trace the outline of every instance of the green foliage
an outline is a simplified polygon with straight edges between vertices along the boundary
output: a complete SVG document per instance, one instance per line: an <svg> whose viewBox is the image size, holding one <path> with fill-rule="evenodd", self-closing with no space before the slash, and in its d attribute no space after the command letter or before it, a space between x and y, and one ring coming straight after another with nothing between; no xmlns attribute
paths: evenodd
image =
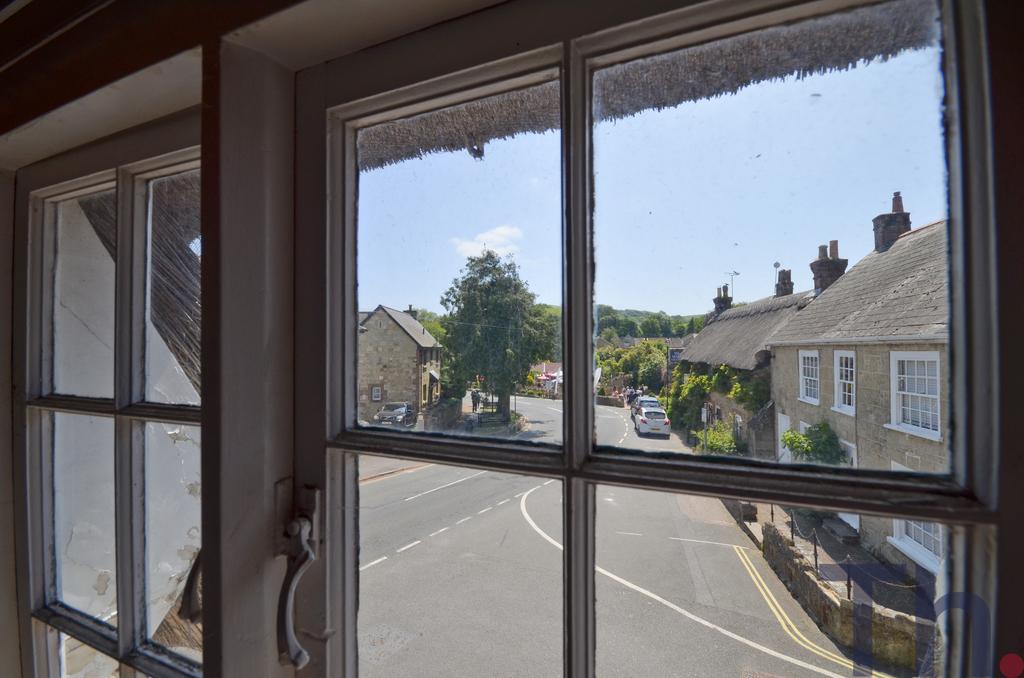
<svg viewBox="0 0 1024 678"><path fill-rule="evenodd" d="M596 308L596 329L599 335L604 336L604 332L609 328L615 331L617 337L657 337L680 336L698 331L703 322L703 316L691 316L669 315L661 311L654 312L631 309L616 309L608 305L598 304Z"/></svg>
<svg viewBox="0 0 1024 678"><path fill-rule="evenodd" d="M795 460L805 462L835 465L844 464L847 460L846 455L839 443L837 435L830 427L826 421L807 428L803 434L793 429L782 433L782 442L791 452Z"/></svg>
<svg viewBox="0 0 1024 678"><path fill-rule="evenodd" d="M554 353L557 336L557 325L551 322L551 314L535 304L535 296L520 277L518 267L511 258L504 261L493 251L485 250L481 255L469 257L461 274L441 298L441 303L448 313L441 320L445 333L445 346L454 383L466 384L478 374L484 377L484 388L498 396L500 412L508 413L510 397L517 383L524 383L532 363L549 357Z"/></svg>
<svg viewBox="0 0 1024 678"><path fill-rule="evenodd" d="M719 393L725 394L729 393L732 386L733 376L733 371L727 366L723 364L718 366L713 373L711 379L711 386L713 390Z"/></svg>
<svg viewBox="0 0 1024 678"><path fill-rule="evenodd" d="M699 439L697 450L714 454L724 454L731 455L739 453L739 449L733 435L731 427L723 421L719 421L707 428L707 443L706 448L704 442L705 432L701 430L693 430L691 434Z"/></svg>
<svg viewBox="0 0 1024 678"><path fill-rule="evenodd" d="M676 428L686 429L693 428L701 425L700 411L711 389L711 379L706 375L687 373L685 365L680 364L674 369L672 382L669 388L666 406L668 415Z"/></svg>
<svg viewBox="0 0 1024 678"><path fill-rule="evenodd" d="M602 370L602 380L610 380L620 375L626 375L626 382L634 387L643 385L650 391L659 391L663 384L662 376L667 364L668 349L664 342L652 341L645 341L627 349L608 347L597 352L597 361Z"/></svg>
<svg viewBox="0 0 1024 678"><path fill-rule="evenodd" d="M769 401L771 388L770 372L766 369L755 371L734 371L732 378L732 385L727 395L752 413L756 413Z"/></svg>
<svg viewBox="0 0 1024 678"><path fill-rule="evenodd" d="M425 309L416 309L416 318L425 329L436 339L443 345L446 333L439 314Z"/></svg>

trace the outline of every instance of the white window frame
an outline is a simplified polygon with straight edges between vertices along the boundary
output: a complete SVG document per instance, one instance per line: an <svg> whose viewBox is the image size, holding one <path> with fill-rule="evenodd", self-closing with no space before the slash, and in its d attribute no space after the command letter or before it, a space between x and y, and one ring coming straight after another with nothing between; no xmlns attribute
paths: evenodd
<svg viewBox="0 0 1024 678"><path fill-rule="evenodd" d="M148 638L144 445L146 424L161 423L200 427L202 406L146 402L145 369L149 234L148 211L148 181L200 168L197 115L156 122L111 138L105 143L44 162L19 177L16 217L22 228L19 245L27 254L16 279L25 300L25 313L19 320L25 336L15 359L24 382L16 403L16 448L20 448L28 482L24 490L27 503L40 508L25 515L31 522L33 548L18 553L29 587L21 608L33 618L28 650L36 667L61 666L58 632L78 640L120 663L122 672L130 675L133 670L156 676L198 677L203 673L201 664L157 646ZM52 330L47 319L52 291L45 281L52 260L44 250L47 240L44 233L53 227L54 210L49 207L57 201L109 188L116 188L115 318L114 322L113 397L99 398L54 393L52 379ZM58 412L114 419L113 477L114 483L117 627L112 627L61 602L56 586L54 524L39 514L52 516L52 464L48 462L52 448L50 415ZM113 168L91 173L83 168L106 165Z"/></svg>
<svg viewBox="0 0 1024 678"><path fill-rule="evenodd" d="M833 350L833 396L834 400L833 411L855 417L856 409L856 395L857 363L855 350ZM841 380L842 370L841 363L843 358L849 358L853 363L852 369L853 373L853 380ZM851 384L851 402L848 406L843 401L842 385L846 383Z"/></svg>
<svg viewBox="0 0 1024 678"><path fill-rule="evenodd" d="M802 402L817 406L820 404L821 389L821 362L818 350L808 350L800 349L798 353L798 399ZM813 397L807 394L805 387L807 385L804 380L813 378L804 376L804 358L813 358L815 362L815 367L816 375L813 379L817 395Z"/></svg>
<svg viewBox="0 0 1024 678"><path fill-rule="evenodd" d="M945 542L947 536L946 531L941 524L930 521L918 521L902 518L893 518L892 523L892 535L886 537L887 542L906 556L933 574L938 573L948 547ZM942 553L936 554L919 542L911 537L907 531L907 524L915 523L922 523L926 522L938 526L938 540ZM909 471L912 469L892 460L891 469L895 471Z"/></svg>
<svg viewBox="0 0 1024 678"><path fill-rule="evenodd" d="M934 441L943 441L942 405L943 385L940 352L936 351L890 351L890 370L889 374L891 415L889 423L884 427ZM898 390L898 363L901 360L935 361L937 376L937 394L934 398L936 403L936 413L939 429L935 430L915 426L902 421L901 394ZM934 397L925 395L921 397Z"/></svg>
<svg viewBox="0 0 1024 678"><path fill-rule="evenodd" d="M371 388L371 401L378 402L382 400L382 387L379 385L373 385Z"/></svg>

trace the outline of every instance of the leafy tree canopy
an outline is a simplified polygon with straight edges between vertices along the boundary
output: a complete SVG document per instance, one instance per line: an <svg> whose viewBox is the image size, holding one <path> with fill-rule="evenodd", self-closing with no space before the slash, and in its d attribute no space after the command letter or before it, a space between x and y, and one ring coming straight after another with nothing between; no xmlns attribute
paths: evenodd
<svg viewBox="0 0 1024 678"><path fill-rule="evenodd" d="M512 259L503 260L493 251L485 250L481 255L469 257L464 268L441 298L441 303L448 313L440 320L446 335L445 344L454 378L465 384L477 375L484 377L484 388L498 396L499 411L507 415L512 393L517 383L525 383L531 364L551 357L555 350L558 324L551 320L552 314L535 303L535 296L520 277L518 267Z"/></svg>

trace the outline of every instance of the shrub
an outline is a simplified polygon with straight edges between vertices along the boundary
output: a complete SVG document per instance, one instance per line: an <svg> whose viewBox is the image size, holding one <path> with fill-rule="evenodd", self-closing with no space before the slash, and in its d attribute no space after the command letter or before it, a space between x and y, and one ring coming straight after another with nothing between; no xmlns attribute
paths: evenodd
<svg viewBox="0 0 1024 678"><path fill-rule="evenodd" d="M782 433L782 442L792 453L795 460L807 462L835 465L844 464L848 459L840 444L837 436L827 423L823 421L806 429L803 434L793 429Z"/></svg>
<svg viewBox="0 0 1024 678"><path fill-rule="evenodd" d="M686 374L677 366L673 374L673 379L667 399L667 411L676 428L686 429L700 426L700 410L707 397L711 387L711 380L707 375Z"/></svg>
<svg viewBox="0 0 1024 678"><path fill-rule="evenodd" d="M704 430L695 430L690 433L699 440L697 450L716 454L723 454L730 455L737 454L739 450L731 428L723 421L719 421L707 428L707 445L704 444Z"/></svg>
<svg viewBox="0 0 1024 678"><path fill-rule="evenodd" d="M725 394L730 392L731 386L733 379L730 368L724 364L718 366L711 378L711 387L714 391Z"/></svg>

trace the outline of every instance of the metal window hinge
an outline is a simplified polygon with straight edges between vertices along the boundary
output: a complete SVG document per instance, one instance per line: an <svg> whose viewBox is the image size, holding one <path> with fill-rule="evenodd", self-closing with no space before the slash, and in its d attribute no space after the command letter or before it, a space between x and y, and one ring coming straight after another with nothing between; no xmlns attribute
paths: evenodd
<svg viewBox="0 0 1024 678"><path fill-rule="evenodd" d="M319 525L320 490L312 487L304 487L299 490L291 515L285 523L281 536L279 554L287 556L288 564L278 602L277 625L277 639L280 664L301 669L308 664L311 655L300 645L295 629L295 595L300 579L316 559ZM285 497L290 494L292 478L278 482L278 501L280 505Z"/></svg>

